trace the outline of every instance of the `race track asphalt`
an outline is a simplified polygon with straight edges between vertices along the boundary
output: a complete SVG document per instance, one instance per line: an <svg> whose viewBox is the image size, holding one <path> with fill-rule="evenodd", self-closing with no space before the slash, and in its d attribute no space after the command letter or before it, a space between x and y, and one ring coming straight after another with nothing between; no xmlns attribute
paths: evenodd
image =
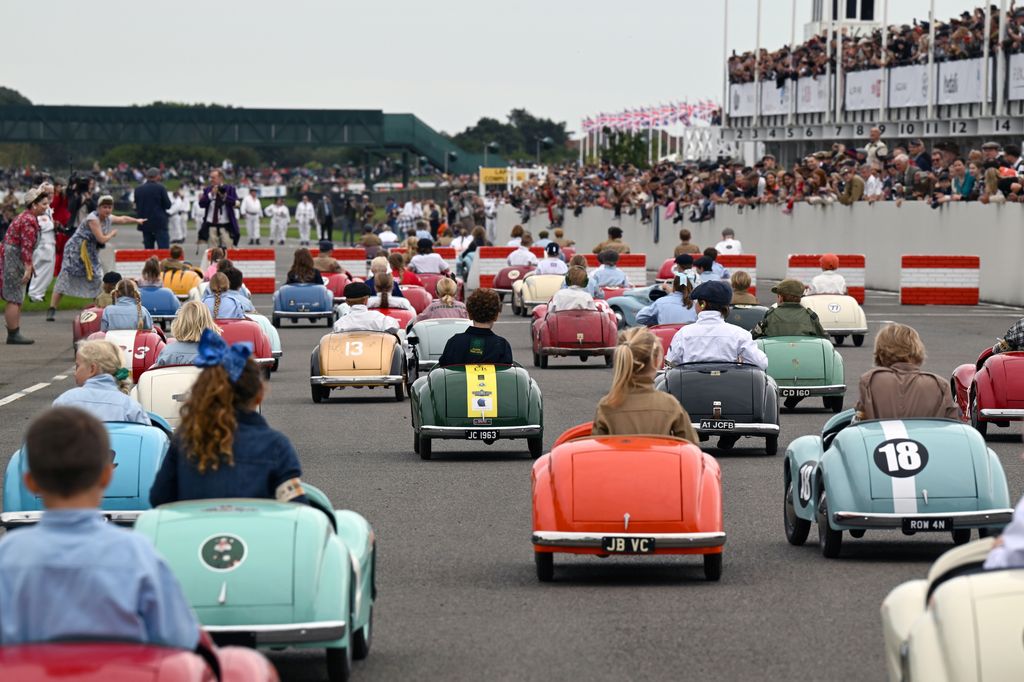
<svg viewBox="0 0 1024 682"><path fill-rule="evenodd" d="M787 544L782 529L782 455L770 458L744 447L717 456L722 468L727 540L722 581L705 583L699 558L556 558L556 582L541 585L535 576L530 539L530 459L521 440L489 446L450 441L437 445L432 462L413 454L408 400L399 403L385 390L346 390L327 404L312 404L307 377L309 353L324 329L302 324L280 330L285 354L263 407L266 418L290 437L301 456L305 479L323 488L337 507L357 510L375 526L379 546L378 597L373 648L368 659L355 665L355 680L449 679L573 679L876 680L884 678L879 606L887 592L902 581L923 576L933 560L952 546L948 534L906 537L894 532L869 532L862 540L846 539L840 560L824 560L813 541L798 549ZM0 406L0 457L5 464L31 418L72 385L71 312L62 312L54 325L33 314L22 323L25 333L40 340L34 347L0 350L0 402L28 387L34 391ZM970 362L1024 311L1001 307L903 307L892 293L869 292L865 307L872 333L886 320L902 321L919 329L930 352L926 368L946 377L959 363ZM556 359L547 370L529 368L544 393L546 446L565 428L592 418L597 400L609 387L612 372L598 360ZM1002 459L1014 502L1024 490L1020 426L995 430L990 445ZM286 680L325 680L322 655L284 652L270 655ZM805 408L782 417L781 452L792 438L819 431L829 413ZM871 366L871 337L862 348L842 347L848 385L847 406L856 402L856 378ZM529 363L529 322L510 316L507 308L495 331L509 338L518 360ZM269 311L270 296L257 296L257 308ZM769 300L767 282L761 282L761 301Z"/></svg>

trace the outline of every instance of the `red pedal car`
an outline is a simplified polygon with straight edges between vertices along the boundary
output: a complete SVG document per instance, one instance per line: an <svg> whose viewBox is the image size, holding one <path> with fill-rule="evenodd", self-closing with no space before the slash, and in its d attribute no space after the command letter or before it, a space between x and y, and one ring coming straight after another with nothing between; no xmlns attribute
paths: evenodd
<svg viewBox="0 0 1024 682"><path fill-rule="evenodd" d="M73 321L73 343L76 344L81 340L86 339L92 334L100 331L100 327L103 311L101 307L91 306L82 310L78 313Z"/></svg>
<svg viewBox="0 0 1024 682"><path fill-rule="evenodd" d="M401 285L400 288L404 297L408 300L415 310L416 314L422 313L433 301L434 297L432 293L423 287L414 285Z"/></svg>
<svg viewBox="0 0 1024 682"><path fill-rule="evenodd" d="M324 283L327 288L332 294L334 303L337 304L344 301L344 288L353 280L345 273L334 273L324 277Z"/></svg>
<svg viewBox="0 0 1024 682"><path fill-rule="evenodd" d="M89 340L104 339L113 343L121 349L122 359L124 366L131 369L131 378L133 383L137 383L141 374L150 368L156 361L160 353L166 344L164 333L158 329L152 330L111 330L107 332L95 332L88 337Z"/></svg>
<svg viewBox="0 0 1024 682"><path fill-rule="evenodd" d="M666 259L659 268L656 278L656 282L660 283L673 281L675 274L674 270L675 262L675 258Z"/></svg>
<svg viewBox="0 0 1024 682"><path fill-rule="evenodd" d="M720 469L716 460L688 441L668 436L591 436L591 423L574 426L559 437L550 453L539 458L532 468L533 546L538 579L546 583L554 578L554 553L590 554L605 557L614 554L643 555L690 554L703 555L705 577L713 582L721 577L724 540Z"/></svg>
<svg viewBox="0 0 1024 682"><path fill-rule="evenodd" d="M678 330L687 325L685 323L673 323L669 324L654 325L648 329L657 336L662 345L663 349L664 355L667 356L671 342Z"/></svg>
<svg viewBox="0 0 1024 682"><path fill-rule="evenodd" d="M600 301L597 310L567 310L547 313L547 305L542 304L534 308L532 326L533 362L535 367L547 368L549 356L578 356L584 363L591 356L604 356L606 366L612 366L618 331L615 314Z"/></svg>
<svg viewBox="0 0 1024 682"><path fill-rule="evenodd" d="M409 326L415 322L416 314L415 310L409 310L402 308L374 308L379 312L398 321L400 330L407 330Z"/></svg>
<svg viewBox="0 0 1024 682"><path fill-rule="evenodd" d="M214 321L222 330L221 335L226 343L231 344L246 342L252 345L253 351L251 357L262 370L266 379L270 379L270 372L278 361L273 356L271 345L269 340L257 322L246 318L239 319L218 319Z"/></svg>
<svg viewBox="0 0 1024 682"><path fill-rule="evenodd" d="M511 295L513 290L513 284L535 270L535 266L510 266L500 270L495 276L492 288L497 292L502 300L506 294Z"/></svg>
<svg viewBox="0 0 1024 682"><path fill-rule="evenodd" d="M968 421L985 437L989 423L1008 428L1010 421L1024 421L1024 351L993 353L992 348L983 351L976 362L959 366L954 372L950 381L954 399L960 409L963 421Z"/></svg>
<svg viewBox="0 0 1024 682"><path fill-rule="evenodd" d="M432 273L416 273L422 283L423 288L427 290L432 296L436 296L436 285L438 281L447 275ZM464 301L464 288L462 280L457 280L457 285L456 300Z"/></svg>

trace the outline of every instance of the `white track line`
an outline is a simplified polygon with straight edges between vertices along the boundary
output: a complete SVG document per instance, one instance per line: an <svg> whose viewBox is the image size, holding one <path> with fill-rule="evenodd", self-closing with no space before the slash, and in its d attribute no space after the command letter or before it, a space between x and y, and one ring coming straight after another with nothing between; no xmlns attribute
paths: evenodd
<svg viewBox="0 0 1024 682"><path fill-rule="evenodd" d="M50 386L52 382L40 382L0 399L0 407L11 403L25 396ZM58 380L67 379L66 375L56 375L53 380Z"/></svg>

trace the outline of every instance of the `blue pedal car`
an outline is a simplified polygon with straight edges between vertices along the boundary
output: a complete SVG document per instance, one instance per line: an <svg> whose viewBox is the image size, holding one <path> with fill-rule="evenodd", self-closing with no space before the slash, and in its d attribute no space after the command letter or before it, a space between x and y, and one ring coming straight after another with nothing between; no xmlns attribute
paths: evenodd
<svg viewBox="0 0 1024 682"><path fill-rule="evenodd" d="M279 327L282 319L289 319L296 324L300 319L307 319L314 323L318 320L324 320L327 327L332 327L337 315L333 307L333 293L322 284L303 283L301 284L287 284L281 287L274 295L273 304L272 323L274 327Z"/></svg>
<svg viewBox="0 0 1024 682"><path fill-rule="evenodd" d="M803 545L813 521L818 527L821 554L832 559L840 554L844 530L857 539L868 530L896 529L908 535L920 532L949 532L957 545L969 541L972 527L984 536L996 534L1013 517L1005 474L996 453L987 448L981 435L970 426L952 420L932 419L870 420L853 424L854 410L847 410L828 420L820 436L803 436L790 443L784 465L784 528L789 544Z"/></svg>
<svg viewBox="0 0 1024 682"><path fill-rule="evenodd" d="M615 314L619 330L637 325L636 318L637 313L652 302L650 295L652 290L660 289L660 285L650 285L626 290L622 295L609 298L605 301Z"/></svg>
<svg viewBox="0 0 1024 682"><path fill-rule="evenodd" d="M111 484L105 491L100 510L109 521L130 526L142 512L150 508L149 499L150 488L169 446L171 429L161 417L149 414L155 426L121 422L105 422L116 467ZM44 508L41 500L24 487L24 474L28 471L27 458L21 448L9 460L4 477L3 511L0 515L0 525L7 528L37 523L42 515Z"/></svg>
<svg viewBox="0 0 1024 682"><path fill-rule="evenodd" d="M143 286L139 288L142 306L149 311L155 324L164 325L175 318L181 304L177 297L170 289L160 286Z"/></svg>

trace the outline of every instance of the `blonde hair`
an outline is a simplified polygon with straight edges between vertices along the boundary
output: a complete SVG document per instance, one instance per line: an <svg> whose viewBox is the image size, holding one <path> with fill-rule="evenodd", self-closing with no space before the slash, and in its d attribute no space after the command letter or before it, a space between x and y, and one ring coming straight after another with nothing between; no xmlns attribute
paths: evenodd
<svg viewBox="0 0 1024 682"><path fill-rule="evenodd" d="M142 306L140 293L138 287L132 279L123 278L115 286L112 294L115 300L121 297L133 298L135 302L137 311L137 330L143 330L145 325L145 318Z"/></svg>
<svg viewBox="0 0 1024 682"><path fill-rule="evenodd" d="M752 283L750 275L744 271L735 271L731 277L731 285L734 291L747 291Z"/></svg>
<svg viewBox="0 0 1024 682"><path fill-rule="evenodd" d="M876 335L874 345L874 361L877 366L887 367L900 362L920 365L924 363L926 356L924 344L916 330L906 325L895 323L884 326Z"/></svg>
<svg viewBox="0 0 1024 682"><path fill-rule="evenodd" d="M114 375L120 391L126 394L130 392L131 382L127 377L123 379L117 379L116 372L124 366L121 352L117 345L109 341L103 340L89 340L79 344L77 351L78 357L90 365L95 365L100 373Z"/></svg>
<svg viewBox="0 0 1024 682"><path fill-rule="evenodd" d="M214 305L212 311L212 316L215 320L218 315L221 302L222 294L228 291L230 287L228 276L221 272L217 272L211 279L209 285L209 291L213 293L214 297Z"/></svg>
<svg viewBox="0 0 1024 682"><path fill-rule="evenodd" d="M664 353L661 343L657 337L645 327L632 327L620 333L614 356L614 375L611 389L601 402L610 407L618 407L623 403L630 388L636 385L636 376L650 366L657 366L662 362Z"/></svg>
<svg viewBox="0 0 1024 682"><path fill-rule="evenodd" d="M171 332L176 341L191 342L198 342L204 329L210 329L220 334L221 330L215 323L213 315L208 307L200 301L192 300L182 305L171 325Z"/></svg>
<svg viewBox="0 0 1024 682"><path fill-rule="evenodd" d="M386 273L390 273L391 269L388 258L383 256L377 256L371 260L370 267L370 273L375 276L378 274Z"/></svg>
<svg viewBox="0 0 1024 682"><path fill-rule="evenodd" d="M441 301L446 306L452 306L454 302L454 297L457 291L457 283L448 277L442 277L436 282L435 290Z"/></svg>
<svg viewBox="0 0 1024 682"><path fill-rule="evenodd" d="M394 282L392 275L389 273L379 273L374 276L374 284L379 300L378 308L389 308L389 296L392 291Z"/></svg>

